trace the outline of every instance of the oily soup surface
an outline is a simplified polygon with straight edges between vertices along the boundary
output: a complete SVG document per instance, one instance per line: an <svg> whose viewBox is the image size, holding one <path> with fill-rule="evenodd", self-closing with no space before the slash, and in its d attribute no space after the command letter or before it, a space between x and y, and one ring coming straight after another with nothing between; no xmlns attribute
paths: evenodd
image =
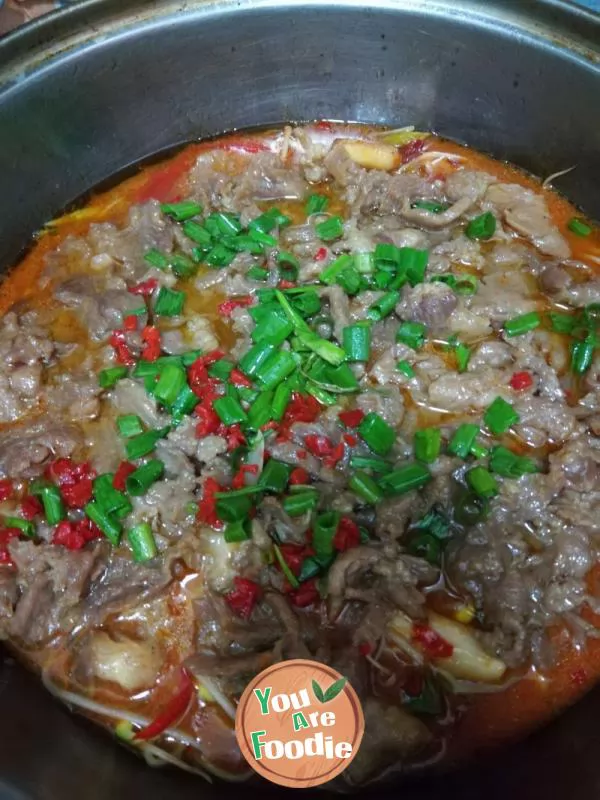
<svg viewBox="0 0 600 800"><path fill-rule="evenodd" d="M0 333L0 636L40 673L48 689L138 748L151 765L167 762L230 779L249 776L234 736L235 707L249 679L270 665L289 658L319 659L347 677L362 702L366 728L359 754L339 780L359 785L387 771L466 756L476 747L519 734L559 710L592 685L600 667L595 631L600 408L600 281L600 234L563 197L518 170L431 134L322 123L194 144L49 224L0 290L3 318Z"/></svg>

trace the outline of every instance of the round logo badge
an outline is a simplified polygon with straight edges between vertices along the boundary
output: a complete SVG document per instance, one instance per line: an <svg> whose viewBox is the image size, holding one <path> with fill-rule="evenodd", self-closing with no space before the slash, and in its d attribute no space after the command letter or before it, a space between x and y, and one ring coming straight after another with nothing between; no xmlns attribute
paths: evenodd
<svg viewBox="0 0 600 800"><path fill-rule="evenodd" d="M298 659L278 663L266 669L253 679L243 693L236 713L236 737L242 753L252 768L271 782L291 788L313 787L330 781L348 767L358 750L364 731L363 713L356 693L345 677L330 667L315 661Z"/></svg>

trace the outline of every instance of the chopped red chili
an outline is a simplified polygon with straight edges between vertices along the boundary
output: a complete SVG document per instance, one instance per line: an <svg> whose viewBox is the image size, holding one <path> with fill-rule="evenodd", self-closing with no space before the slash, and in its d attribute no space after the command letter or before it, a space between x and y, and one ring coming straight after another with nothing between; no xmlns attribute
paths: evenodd
<svg viewBox="0 0 600 800"><path fill-rule="evenodd" d="M92 499L93 486L91 477L87 476L72 485L66 485L61 488L61 494L67 506L71 508L81 508Z"/></svg>
<svg viewBox="0 0 600 800"><path fill-rule="evenodd" d="M323 458L323 464L327 467L333 468L343 457L345 451L343 442L340 442L339 444L332 448L331 452Z"/></svg>
<svg viewBox="0 0 600 800"><path fill-rule="evenodd" d="M234 578L234 589L224 596L227 603L234 612L245 619L249 619L256 603L260 597L262 593L261 587L254 581L238 576Z"/></svg>
<svg viewBox="0 0 600 800"><path fill-rule="evenodd" d="M305 469L301 467L297 467L291 472L288 483L291 485L299 485L308 483L310 479L309 473Z"/></svg>
<svg viewBox="0 0 600 800"><path fill-rule="evenodd" d="M402 163L405 164L417 157L423 152L425 145L425 141L421 139L416 139L402 146L399 151L401 156Z"/></svg>
<svg viewBox="0 0 600 800"><path fill-rule="evenodd" d="M318 589L317 584L315 579L311 579L302 583L299 588L292 591L288 594L291 603L298 608L304 608L312 605L321 598Z"/></svg>
<svg viewBox="0 0 600 800"><path fill-rule="evenodd" d="M251 295L243 297L228 300L220 304L218 308L220 314L226 316L230 316L235 308L247 307L253 304L254 299Z"/></svg>
<svg viewBox="0 0 600 800"><path fill-rule="evenodd" d="M120 491L125 491L126 485L126 480L129 475L136 470L136 466L128 461L121 462L114 475L112 484L114 488Z"/></svg>
<svg viewBox="0 0 600 800"><path fill-rule="evenodd" d="M62 497L68 507L73 508L81 508L91 500L93 488L92 480L96 477L96 473L88 462L83 462L78 464L67 458L59 458L50 464L46 470L46 475L59 485Z"/></svg>
<svg viewBox="0 0 600 800"><path fill-rule="evenodd" d="M233 489L239 489L243 488L246 484L246 478L245 480L247 474L256 475L258 472L258 464L253 464L251 465L242 465L239 470L234 477L231 485Z"/></svg>
<svg viewBox="0 0 600 800"><path fill-rule="evenodd" d="M145 344L144 348L141 355L142 359L148 361L155 361L159 358L161 350L160 333L156 327L152 326L145 326L142 331L142 340Z"/></svg>
<svg viewBox="0 0 600 800"><path fill-rule="evenodd" d="M310 453L320 458L331 455L334 448L329 438L323 435L313 434L308 434L304 440L305 444Z"/></svg>
<svg viewBox="0 0 600 800"><path fill-rule="evenodd" d="M2 479L0 482L0 501L4 501L10 497L14 490L13 482L9 479Z"/></svg>
<svg viewBox="0 0 600 800"><path fill-rule="evenodd" d="M155 278L151 278L134 286L129 287L128 291L133 294L138 295L144 296L148 296L152 294L158 286L158 282Z"/></svg>
<svg viewBox="0 0 600 800"><path fill-rule="evenodd" d="M177 692L166 705L157 717L150 723L135 734L135 739L146 741L157 737L183 717L187 710L194 695L194 684L186 670L182 668Z"/></svg>
<svg viewBox="0 0 600 800"><path fill-rule="evenodd" d="M130 349L125 340L125 332L121 330L115 330L112 334L109 340L109 344L115 349L117 363L129 366L133 365L135 363L135 359Z"/></svg>
<svg viewBox="0 0 600 800"><path fill-rule="evenodd" d="M124 330L131 332L137 330L138 318L135 314L125 316L123 323Z"/></svg>
<svg viewBox="0 0 600 800"><path fill-rule="evenodd" d="M294 392L285 412L282 425L289 426L296 422L312 422L318 417L321 412L321 406L317 400L311 395L303 395L297 392Z"/></svg>
<svg viewBox="0 0 600 800"><path fill-rule="evenodd" d="M20 507L21 513L24 518L30 521L43 512L43 506L37 497L31 496L26 496L21 502Z"/></svg>
<svg viewBox="0 0 600 800"><path fill-rule="evenodd" d="M278 282L277 287L280 289L287 289L294 288L296 287L296 283L292 281L283 279Z"/></svg>
<svg viewBox="0 0 600 800"><path fill-rule="evenodd" d="M201 438L217 432L221 424L218 416L212 408L204 404L199 404L196 408L194 413L200 420L196 426L195 434L197 438Z"/></svg>
<svg viewBox="0 0 600 800"><path fill-rule="evenodd" d="M352 428L356 428L361 422L365 416L363 411L359 409L353 409L355 410L350 410L339 413L338 417L343 424L347 427Z"/></svg>
<svg viewBox="0 0 600 800"><path fill-rule="evenodd" d="M56 545L61 545L70 550L79 550L85 545L86 541L82 532L77 529L75 523L67 521L62 521L55 528L52 539L52 543Z"/></svg>
<svg viewBox="0 0 600 800"><path fill-rule="evenodd" d="M328 251L326 247L325 247L320 247L317 251L314 257L314 260L318 262L323 261L326 257L327 259Z"/></svg>
<svg viewBox="0 0 600 800"><path fill-rule="evenodd" d="M198 505L197 520L213 527L222 527L222 522L218 519L216 511L216 501L215 494L223 490L219 483L214 478L208 477L204 483L203 488L203 496Z"/></svg>
<svg viewBox="0 0 600 800"><path fill-rule="evenodd" d="M526 371L522 371L514 373L510 381L510 385L513 389L517 391L521 391L530 388L533 384L533 379L530 373Z"/></svg>
<svg viewBox="0 0 600 800"><path fill-rule="evenodd" d="M11 566L13 565L13 561L10 555L8 548L9 543L12 539L17 538L21 535L21 531L16 528L0 528L0 565Z"/></svg>
<svg viewBox="0 0 600 800"><path fill-rule="evenodd" d="M436 659L452 657L454 646L446 640L425 623L415 622L412 627L412 636L413 640L419 643L429 657Z"/></svg>
<svg viewBox="0 0 600 800"><path fill-rule="evenodd" d="M357 524L348 518L343 517L340 521L333 539L333 546L337 551L342 552L360 545L360 530Z"/></svg>
<svg viewBox="0 0 600 800"><path fill-rule="evenodd" d="M358 444L358 439L354 436L350 434L344 434L342 438L343 438L344 443L348 445L350 447L354 447Z"/></svg>
<svg viewBox="0 0 600 800"><path fill-rule="evenodd" d="M307 555L305 545L289 544L280 545L280 551L286 563L294 575L298 576L300 572L302 564Z"/></svg>
<svg viewBox="0 0 600 800"><path fill-rule="evenodd" d="M232 383L236 386L247 387L251 387L252 383L239 369L235 368L231 371L229 378Z"/></svg>
<svg viewBox="0 0 600 800"><path fill-rule="evenodd" d="M225 437L227 441L227 447L229 453L240 446L246 444L247 440L239 424L235 424L228 427L223 425L219 426L218 434Z"/></svg>

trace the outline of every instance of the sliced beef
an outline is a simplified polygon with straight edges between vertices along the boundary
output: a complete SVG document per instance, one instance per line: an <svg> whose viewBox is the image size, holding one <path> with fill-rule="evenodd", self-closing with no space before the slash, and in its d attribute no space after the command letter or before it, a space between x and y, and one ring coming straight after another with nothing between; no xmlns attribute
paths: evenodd
<svg viewBox="0 0 600 800"><path fill-rule="evenodd" d="M443 327L449 317L457 306L456 296L450 287L442 283L421 283L413 288L405 289L401 301L396 307L396 313L400 318L424 323L433 331L438 330Z"/></svg>
<svg viewBox="0 0 600 800"><path fill-rule="evenodd" d="M91 338L95 340L105 340L114 330L122 328L124 318L140 307L140 298L129 292L121 279L112 279L110 289L102 280L82 275L68 279L58 286L55 292L56 298L64 305L75 310L82 325L88 331Z"/></svg>
<svg viewBox="0 0 600 800"><path fill-rule="evenodd" d="M34 477L41 474L46 463L56 457L67 457L82 443L82 432L75 426L56 421L49 416L41 416L28 423L10 428L0 433L0 477Z"/></svg>

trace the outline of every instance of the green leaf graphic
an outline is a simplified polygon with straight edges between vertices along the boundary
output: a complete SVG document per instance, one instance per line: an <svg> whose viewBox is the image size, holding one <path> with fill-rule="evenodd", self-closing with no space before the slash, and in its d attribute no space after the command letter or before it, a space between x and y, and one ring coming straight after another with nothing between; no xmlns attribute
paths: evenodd
<svg viewBox="0 0 600 800"><path fill-rule="evenodd" d="M314 678L312 681L312 688L316 698L322 703L326 702L325 701L325 697L323 692L320 686Z"/></svg>
<svg viewBox="0 0 600 800"><path fill-rule="evenodd" d="M347 682L347 677L342 677L334 682L325 692L324 697L324 702L328 702L332 700L340 694Z"/></svg>

